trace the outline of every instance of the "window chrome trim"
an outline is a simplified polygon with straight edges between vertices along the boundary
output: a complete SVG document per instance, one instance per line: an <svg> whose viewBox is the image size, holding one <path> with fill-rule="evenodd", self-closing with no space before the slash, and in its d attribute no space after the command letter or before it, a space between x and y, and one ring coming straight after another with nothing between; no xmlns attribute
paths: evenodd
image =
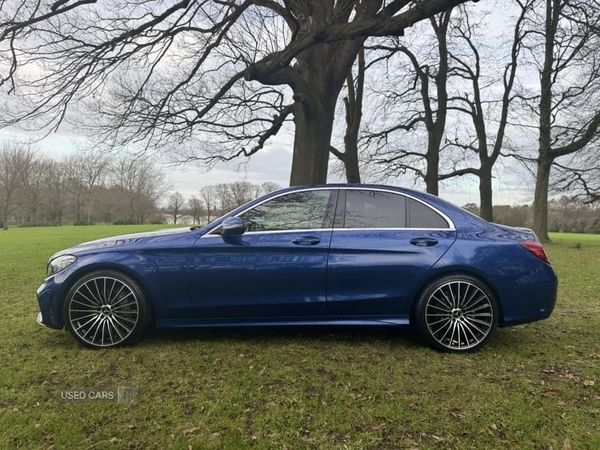
<svg viewBox="0 0 600 450"><path fill-rule="evenodd" d="M415 200L440 215L448 223L448 228L412 228L408 227L378 228L335 228L303 229L260 231L245 232L243 235L267 234L280 233L296 233L328 231L363 231L367 230L374 231L405 231L409 230L422 231L456 231L453 221L445 214L433 206L430 205L424 201L413 196L405 193L383 188L363 187L338 187L320 187L301 189L282 193L266 199L252 206L245 209L232 217L238 217L246 212L259 206L266 202L282 196L294 193L323 190L337 191L342 190L364 190L389 193L402 196ZM219 237L223 237L219 234L213 234L218 227L200 238Z"/></svg>
<svg viewBox="0 0 600 450"><path fill-rule="evenodd" d="M455 232L455 229L443 228L332 228L320 228L318 229L299 229L283 230L261 231L251 231L243 233L241 236L252 235L273 234L292 233L310 233L338 231L343 232L361 232L367 231L371 232L388 231L424 231L447 232ZM206 238L223 237L220 235L215 234L211 235L206 235L201 238Z"/></svg>

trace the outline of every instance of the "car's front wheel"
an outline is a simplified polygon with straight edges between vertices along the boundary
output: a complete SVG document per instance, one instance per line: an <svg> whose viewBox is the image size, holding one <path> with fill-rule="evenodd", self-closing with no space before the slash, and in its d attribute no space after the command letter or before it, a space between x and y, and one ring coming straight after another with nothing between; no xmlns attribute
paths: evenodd
<svg viewBox="0 0 600 450"><path fill-rule="evenodd" d="M93 348L104 348L131 344L140 338L147 326L149 318L149 312L148 303L142 289L136 282L129 277L115 271L103 270L87 274L77 281L68 292L63 305L64 322L68 331L83 345Z"/></svg>
<svg viewBox="0 0 600 450"><path fill-rule="evenodd" d="M477 279L471 276L458 274L443 277L430 283L422 292L417 300L415 311L415 318L419 331L432 347L445 351L460 352L476 351L481 348L491 339L498 325L499 315L496 299L490 289Z"/></svg>

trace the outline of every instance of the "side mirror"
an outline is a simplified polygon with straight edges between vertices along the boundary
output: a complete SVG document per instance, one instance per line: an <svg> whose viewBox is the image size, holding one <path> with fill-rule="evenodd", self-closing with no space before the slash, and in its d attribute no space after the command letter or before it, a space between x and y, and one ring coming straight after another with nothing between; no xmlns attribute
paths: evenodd
<svg viewBox="0 0 600 450"><path fill-rule="evenodd" d="M227 217L223 222L221 226L221 235L225 237L226 236L237 236L241 235L245 232L246 228L245 224L243 220L237 217Z"/></svg>

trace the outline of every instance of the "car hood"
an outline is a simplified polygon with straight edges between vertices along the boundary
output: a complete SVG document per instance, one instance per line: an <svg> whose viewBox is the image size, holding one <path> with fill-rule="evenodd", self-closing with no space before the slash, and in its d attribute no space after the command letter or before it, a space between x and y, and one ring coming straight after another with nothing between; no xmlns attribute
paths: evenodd
<svg viewBox="0 0 600 450"><path fill-rule="evenodd" d="M83 243L74 246L60 251L54 254L50 259L51 260L63 255L76 255L84 252L121 246L127 246L134 245L146 242L154 238L158 238L168 236L184 235L193 232L188 228L171 228L156 231L135 233L104 238Z"/></svg>

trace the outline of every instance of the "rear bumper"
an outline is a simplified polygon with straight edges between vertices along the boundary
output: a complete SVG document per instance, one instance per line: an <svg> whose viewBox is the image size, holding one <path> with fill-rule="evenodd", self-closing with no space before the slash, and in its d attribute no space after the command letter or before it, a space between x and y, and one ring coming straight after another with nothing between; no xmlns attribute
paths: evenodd
<svg viewBox="0 0 600 450"><path fill-rule="evenodd" d="M535 274L508 280L493 280L494 288L500 300L503 319L499 325L504 327L539 321L550 317L555 307L557 299L558 280L552 268L545 265L544 269Z"/></svg>

